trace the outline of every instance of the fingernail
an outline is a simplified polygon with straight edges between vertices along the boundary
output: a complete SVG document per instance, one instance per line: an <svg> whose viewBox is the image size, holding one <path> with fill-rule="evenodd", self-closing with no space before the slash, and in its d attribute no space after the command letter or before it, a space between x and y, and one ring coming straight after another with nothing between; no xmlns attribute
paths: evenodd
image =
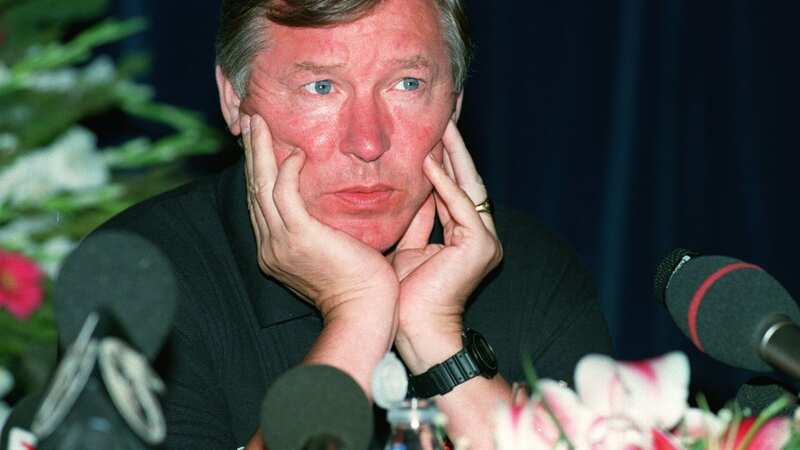
<svg viewBox="0 0 800 450"><path fill-rule="evenodd" d="M251 130L250 127L250 117L246 115L242 117L241 121L242 133L245 134L249 134Z"/></svg>

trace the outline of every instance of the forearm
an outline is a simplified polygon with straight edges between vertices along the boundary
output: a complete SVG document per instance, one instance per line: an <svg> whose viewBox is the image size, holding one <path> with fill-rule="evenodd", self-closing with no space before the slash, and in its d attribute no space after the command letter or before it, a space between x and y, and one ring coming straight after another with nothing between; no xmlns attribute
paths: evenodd
<svg viewBox="0 0 800 450"><path fill-rule="evenodd" d="M371 400L371 376L374 369L380 360L391 347L393 337L392 323L380 324L369 324L356 321L338 320L326 324L321 333L304 359L304 364L326 364L337 368L347 373L359 384Z"/></svg>
<svg viewBox="0 0 800 450"><path fill-rule="evenodd" d="M464 438L469 440L471 450L489 450L493 448L492 434L493 426L493 416L501 401L509 402L511 397L511 388L502 375L498 374L490 379L477 376L457 386L450 392L433 398L439 408L448 418L447 433L453 440ZM461 325L453 325L440 324L435 326L429 325L416 332L405 331L398 333L397 342L398 351L411 372L415 375L422 373L452 356L463 348ZM424 329L436 331L425 333Z"/></svg>
<svg viewBox="0 0 800 450"><path fill-rule="evenodd" d="M434 398L438 407L448 417L447 434L454 440L465 438L469 441L469 450L489 450L493 449L494 416L501 401L510 402L511 398L511 389L508 382L498 373L491 380L478 376L456 387L448 393Z"/></svg>

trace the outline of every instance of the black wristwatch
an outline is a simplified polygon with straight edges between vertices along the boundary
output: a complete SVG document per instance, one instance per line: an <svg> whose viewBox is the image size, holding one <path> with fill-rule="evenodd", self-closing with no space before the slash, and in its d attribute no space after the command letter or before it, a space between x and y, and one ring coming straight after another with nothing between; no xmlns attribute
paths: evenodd
<svg viewBox="0 0 800 450"><path fill-rule="evenodd" d="M486 378L492 378L497 372L497 362L495 352L482 335L476 331L467 328L462 335L464 348L443 362L436 365L420 375L412 376L409 381L410 394L414 397L421 398L428 398L450 392L453 388L466 381L480 375Z"/></svg>

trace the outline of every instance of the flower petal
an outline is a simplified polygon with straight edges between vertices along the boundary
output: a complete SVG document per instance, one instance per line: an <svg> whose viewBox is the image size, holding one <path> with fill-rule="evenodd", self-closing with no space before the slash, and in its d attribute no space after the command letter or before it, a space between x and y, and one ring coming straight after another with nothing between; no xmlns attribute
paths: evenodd
<svg viewBox="0 0 800 450"><path fill-rule="evenodd" d="M687 407L689 372L688 358L681 352L673 352L660 357L637 362L616 362L609 357L601 355L590 355L583 358L576 368L575 380L578 394L583 401L598 414L606 416L625 415L638 422L644 430L653 426L664 429L673 427L682 417Z"/></svg>
<svg viewBox="0 0 800 450"><path fill-rule="evenodd" d="M750 443L746 450L780 450L790 437L791 433L790 422L788 418L782 417L776 417L764 423ZM742 420L738 427L735 442L731 445L725 445L726 449L736 450L748 432L755 423L756 419L753 417L747 417Z"/></svg>

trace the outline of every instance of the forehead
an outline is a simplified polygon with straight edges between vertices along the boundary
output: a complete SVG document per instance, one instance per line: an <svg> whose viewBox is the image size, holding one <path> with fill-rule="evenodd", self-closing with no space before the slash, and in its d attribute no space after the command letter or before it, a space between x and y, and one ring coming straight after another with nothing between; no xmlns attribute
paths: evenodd
<svg viewBox="0 0 800 450"><path fill-rule="evenodd" d="M439 21L439 13L432 0L384 0L366 14L355 21L323 27L288 27L273 23L269 25L267 39L268 44L263 53L263 62L275 69L288 68L300 64L349 66L360 65L379 65L386 63L415 60L426 64L447 65L447 51Z"/></svg>

